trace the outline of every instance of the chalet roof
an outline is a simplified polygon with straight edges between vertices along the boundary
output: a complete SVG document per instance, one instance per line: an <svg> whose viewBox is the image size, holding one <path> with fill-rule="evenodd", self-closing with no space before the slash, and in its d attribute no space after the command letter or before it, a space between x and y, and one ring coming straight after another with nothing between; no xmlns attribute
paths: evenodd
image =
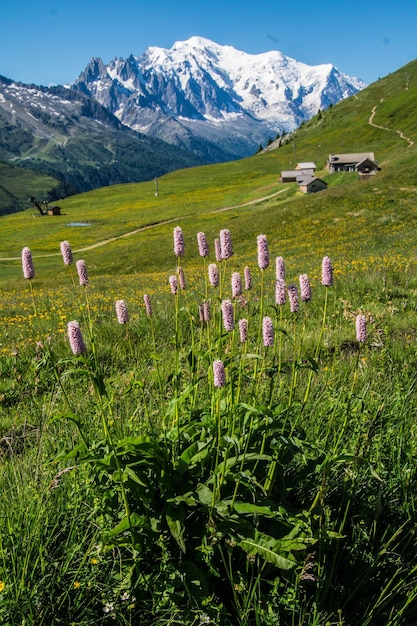
<svg viewBox="0 0 417 626"><path fill-rule="evenodd" d="M367 161L373 165L378 169L380 169L377 164L374 160L367 156L364 158L355 165L358 167Z"/></svg>
<svg viewBox="0 0 417 626"><path fill-rule="evenodd" d="M370 160L375 161L375 157L373 152L369 152L365 153L340 153L330 154L328 159L329 163L346 164L356 164L362 161L366 158L369 158Z"/></svg>
<svg viewBox="0 0 417 626"><path fill-rule="evenodd" d="M298 170L311 170L309 169L315 170L316 168L316 164L313 162L299 162L301 163L297 163L296 168Z"/></svg>
<svg viewBox="0 0 417 626"><path fill-rule="evenodd" d="M312 183L316 181L318 181L322 183L327 187L327 183L321 179L316 177L310 176L312 177L309 177L301 178L297 181L300 186L308 186Z"/></svg>
<svg viewBox="0 0 417 626"><path fill-rule="evenodd" d="M307 175L305 176L300 176L297 180L297 181L299 185L303 185L308 184L315 180L320 180L315 177L311 175Z"/></svg>
<svg viewBox="0 0 417 626"><path fill-rule="evenodd" d="M296 177L300 175L300 172L297 170L287 170L285 171L281 171L281 177Z"/></svg>

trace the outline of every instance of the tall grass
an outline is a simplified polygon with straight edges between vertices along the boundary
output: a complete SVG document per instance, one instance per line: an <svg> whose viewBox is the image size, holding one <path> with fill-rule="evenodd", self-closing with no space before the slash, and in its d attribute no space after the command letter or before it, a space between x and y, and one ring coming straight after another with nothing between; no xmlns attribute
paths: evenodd
<svg viewBox="0 0 417 626"><path fill-rule="evenodd" d="M25 318L25 344L1 360L1 453L0 618L6 624L189 624L409 624L416 620L415 464L416 442L415 269L412 263L399 275L386 270L344 277L336 270L330 281L319 267L308 277L300 266L300 284L293 283L284 300L275 289L275 252L264 235L258 237L258 265L248 265L252 280L237 275L233 250L216 259L212 250L187 266L188 245L184 251L176 228L171 276L155 291L118 287L122 291L94 287L100 276L86 265L78 276L69 262L65 304L58 306L54 282L38 290L38 272L21 281L28 298L24 309L17 304L22 295L12 294L16 314ZM68 322L77 321L76 334L68 339ZM218 268L219 283L213 280L211 264Z"/></svg>

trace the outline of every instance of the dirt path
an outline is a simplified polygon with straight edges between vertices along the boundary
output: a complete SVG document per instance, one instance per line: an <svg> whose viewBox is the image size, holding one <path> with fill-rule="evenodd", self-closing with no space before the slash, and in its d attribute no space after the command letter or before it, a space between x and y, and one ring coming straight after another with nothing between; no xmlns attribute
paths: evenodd
<svg viewBox="0 0 417 626"><path fill-rule="evenodd" d="M184 220L190 217L190 215L186 215L177 217L162 221L135 229L114 237L109 238L81 248L75 249L74 252L78 253L87 251L107 245L115 241L132 236L138 233L161 226L172 223ZM286 191L288 189L281 189L273 194L238 205L207 211L207 213L212 214L228 211L256 204L273 198ZM32 258L41 258L61 256L60 252L47 254L35 255ZM0 258L0 261L16 261L21 259L21 257L8 257L4 258Z"/></svg>
<svg viewBox="0 0 417 626"><path fill-rule="evenodd" d="M376 128L390 132L395 132L404 140L408 142L409 146L410 146L414 145L414 141L407 137L399 130L391 129L387 127L374 123L373 120L376 113L376 111L377 105L375 105L372 110L371 114L369 118L368 123L372 126ZM379 101L383 103L383 98Z"/></svg>

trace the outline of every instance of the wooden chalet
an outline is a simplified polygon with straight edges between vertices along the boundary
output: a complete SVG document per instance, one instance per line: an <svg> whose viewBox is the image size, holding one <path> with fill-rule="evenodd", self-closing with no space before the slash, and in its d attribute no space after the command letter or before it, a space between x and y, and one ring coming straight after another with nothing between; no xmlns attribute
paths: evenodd
<svg viewBox="0 0 417 626"><path fill-rule="evenodd" d="M370 174L375 173L380 170L380 169L375 160L374 154L372 151L367 153L348 153L330 154L327 163L327 169L331 172L343 171L352 172L356 171L365 174Z"/></svg>
<svg viewBox="0 0 417 626"><path fill-rule="evenodd" d="M295 168L296 170L309 171L313 171L313 173L316 169L316 164L313 162L300 162L299 164L298 162Z"/></svg>
<svg viewBox="0 0 417 626"><path fill-rule="evenodd" d="M280 182L286 183L293 182L298 182L301 178L312 177L314 176L314 170L310 169L295 169L293 170L281 171Z"/></svg>
<svg viewBox="0 0 417 626"><path fill-rule="evenodd" d="M299 188L300 191L307 194L310 193L315 193L327 189L327 183L321 179L312 176L308 177L302 178L298 180Z"/></svg>
<svg viewBox="0 0 417 626"><path fill-rule="evenodd" d="M47 215L61 215L61 208L57 206L49 206L47 209Z"/></svg>

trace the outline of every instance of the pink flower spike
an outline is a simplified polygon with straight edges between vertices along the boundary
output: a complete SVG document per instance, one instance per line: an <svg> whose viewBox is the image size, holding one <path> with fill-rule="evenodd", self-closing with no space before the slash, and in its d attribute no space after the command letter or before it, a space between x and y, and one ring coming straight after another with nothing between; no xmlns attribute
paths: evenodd
<svg viewBox="0 0 417 626"><path fill-rule="evenodd" d="M207 257L209 253L209 248L205 233L203 232L198 232L197 235L197 239L198 243L199 253L201 257Z"/></svg>
<svg viewBox="0 0 417 626"><path fill-rule="evenodd" d="M31 251L29 247L24 247L22 251L22 269L24 278L30 280L34 278L35 274Z"/></svg>
<svg viewBox="0 0 417 626"><path fill-rule="evenodd" d="M258 267L262 270L266 270L269 266L269 252L267 239L265 235L262 234L257 237L258 261Z"/></svg>
<svg viewBox="0 0 417 626"><path fill-rule="evenodd" d="M366 341L367 337L367 327L366 316L362 314L360 314L356 316L356 338L359 343L363 343Z"/></svg>
<svg viewBox="0 0 417 626"><path fill-rule="evenodd" d="M68 337L71 349L74 355L78 356L86 352L86 348L79 325L77 321L70 321L67 326Z"/></svg>
<svg viewBox="0 0 417 626"><path fill-rule="evenodd" d="M203 304L203 315L204 321L205 323L209 323L211 318L210 304L209 301L205 301Z"/></svg>
<svg viewBox="0 0 417 626"><path fill-rule="evenodd" d="M276 280L279 280L285 282L285 266L283 257L280 256L276 258Z"/></svg>
<svg viewBox="0 0 417 626"><path fill-rule="evenodd" d="M290 307L290 311L295 313L299 311L299 306L298 291L296 286L295 285L291 285L287 288Z"/></svg>
<svg viewBox="0 0 417 626"><path fill-rule="evenodd" d="M240 341L241 343L245 343L247 341L248 321L247 319L243 318L241 319L240 319L238 323L240 334Z"/></svg>
<svg viewBox="0 0 417 626"><path fill-rule="evenodd" d="M176 295L178 291L178 283L177 278L175 275L171 275L169 278L169 282L171 290L172 295Z"/></svg>
<svg viewBox="0 0 417 626"><path fill-rule="evenodd" d="M221 262L222 258L221 248L220 239L216 238L214 241L215 255L216 260L219 264Z"/></svg>
<svg viewBox="0 0 417 626"><path fill-rule="evenodd" d="M250 268L247 266L245 266L244 271L245 286L245 290L251 290L252 288L252 278Z"/></svg>
<svg viewBox="0 0 417 626"><path fill-rule="evenodd" d="M303 274L299 276L300 289L301 295L301 300L304 302L310 302L312 297L312 293L310 284L309 279L307 274Z"/></svg>
<svg viewBox="0 0 417 626"><path fill-rule="evenodd" d="M184 240L182 230L179 226L178 226L174 228L174 253L176 257L180 257L184 256L185 248Z"/></svg>
<svg viewBox="0 0 417 626"><path fill-rule="evenodd" d="M226 260L232 257L233 253L232 243L230 231L227 229L222 229L220 232L220 240L221 256L222 260Z"/></svg>
<svg viewBox="0 0 417 626"><path fill-rule="evenodd" d="M220 388L225 386L225 371L223 362L220 360L215 360L213 363L214 385L216 387Z"/></svg>
<svg viewBox="0 0 417 626"><path fill-rule="evenodd" d="M71 265L73 262L73 256L72 252L71 247L68 241L62 241L60 245L60 247L63 259L65 265Z"/></svg>
<svg viewBox="0 0 417 626"><path fill-rule="evenodd" d="M183 270L182 267L179 267L178 270L178 274L179 284L182 291L186 290L186 284L185 275Z"/></svg>
<svg viewBox="0 0 417 626"><path fill-rule="evenodd" d="M231 281L232 293L232 297L235 298L241 295L242 293L242 288L241 277L239 272L233 272L232 275Z"/></svg>
<svg viewBox="0 0 417 626"><path fill-rule="evenodd" d="M276 280L276 297L275 299L277 304L281 306L285 304L286 302L286 286L284 281L282 280Z"/></svg>
<svg viewBox="0 0 417 626"><path fill-rule="evenodd" d="M210 284L213 287L217 287L219 284L219 273L217 265L214 263L208 265L208 276Z"/></svg>
<svg viewBox="0 0 417 626"><path fill-rule="evenodd" d="M264 317L262 326L263 332L263 343L265 347L270 347L274 345L274 329L272 319L269 317Z"/></svg>
<svg viewBox="0 0 417 626"><path fill-rule="evenodd" d="M76 266L79 278L79 284L82 286L86 286L88 283L88 275L86 266L84 261L83 260L79 260L76 262Z"/></svg>
<svg viewBox="0 0 417 626"><path fill-rule="evenodd" d="M325 256L322 261L322 285L327 287L331 287L333 283L333 270L332 263L329 257Z"/></svg>
<svg viewBox="0 0 417 626"><path fill-rule="evenodd" d="M127 306L125 301L123 300L117 300L115 304L115 308L117 317L119 324L127 324L129 320L129 316Z"/></svg>
<svg viewBox="0 0 417 626"><path fill-rule="evenodd" d="M148 294L144 294L143 298L145 306L146 313L148 317L151 317L152 315L152 308L150 298Z"/></svg>
<svg viewBox="0 0 417 626"><path fill-rule="evenodd" d="M234 317L233 306L230 300L223 300L221 306L223 320L223 324L226 331L232 331L234 328Z"/></svg>

